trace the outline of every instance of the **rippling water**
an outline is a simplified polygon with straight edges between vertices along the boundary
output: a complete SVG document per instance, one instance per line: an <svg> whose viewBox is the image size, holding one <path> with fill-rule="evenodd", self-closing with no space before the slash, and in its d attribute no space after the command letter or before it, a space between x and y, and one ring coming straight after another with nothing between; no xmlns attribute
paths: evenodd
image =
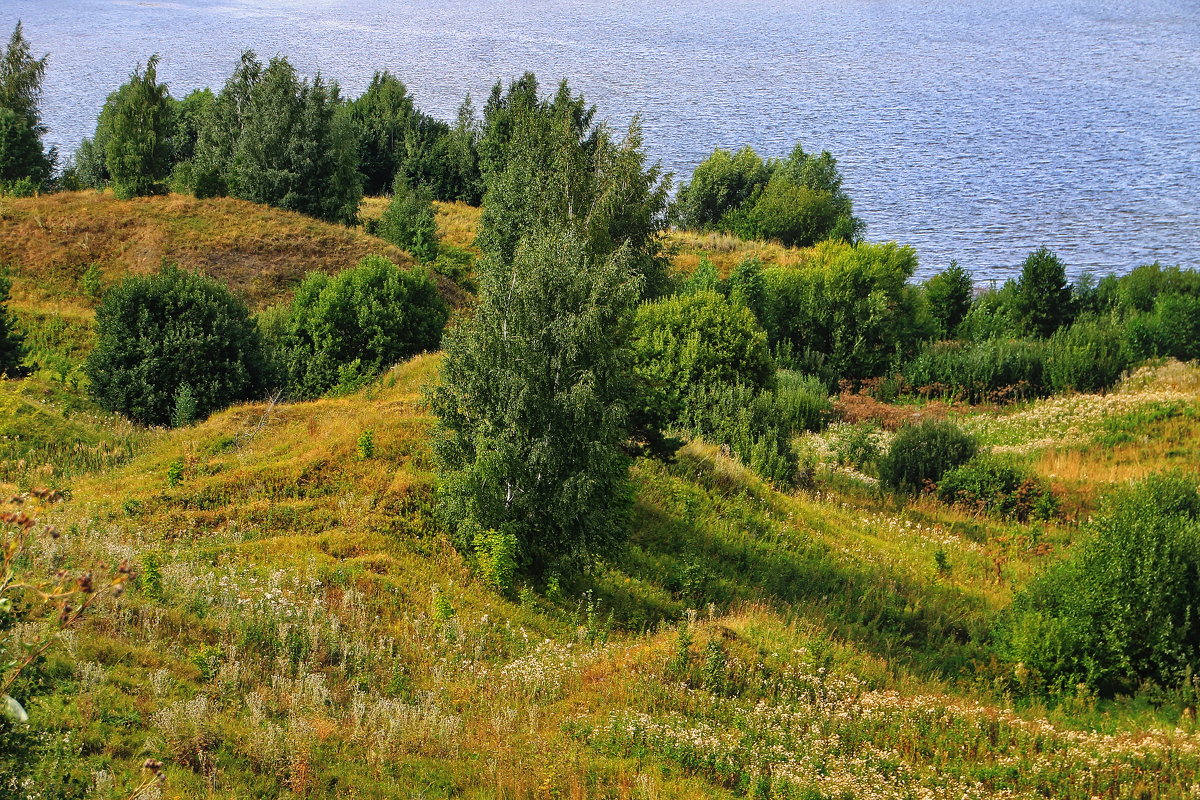
<svg viewBox="0 0 1200 800"><path fill-rule="evenodd" d="M198 85L221 86L243 48L287 55L303 70L336 78L349 95L360 93L376 68L388 68L405 79L423 109L449 120L466 90L482 103L492 82L533 69L546 86L565 76L617 126L642 113L649 153L685 178L715 146L753 145L762 155L784 155L798 139L810 150L829 149L837 156L870 239L906 242L918 248L923 275L938 271L955 258L983 280L1013 275L1028 252L1043 244L1054 249L1073 271L1123 271L1152 260L1200 268L1200 9L1195 0L845 0L684 2L476 0L177 0L2 0L0 20L6 32L20 17L37 53L51 52L44 109L53 142L68 152L91 130L104 97L153 51L163 54L159 74L179 97Z"/></svg>

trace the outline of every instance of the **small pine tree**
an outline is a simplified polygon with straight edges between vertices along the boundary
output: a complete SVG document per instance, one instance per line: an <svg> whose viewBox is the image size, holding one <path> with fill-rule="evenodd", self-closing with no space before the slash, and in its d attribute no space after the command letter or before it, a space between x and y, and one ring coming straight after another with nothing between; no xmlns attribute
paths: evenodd
<svg viewBox="0 0 1200 800"><path fill-rule="evenodd" d="M43 80L48 58L33 59L29 42L24 38L22 24L18 22L7 46L0 58L0 183L13 184L25 180L39 187L49 178L56 157L53 150L49 153L43 152L41 140L47 129L41 120L40 107Z"/></svg>
<svg viewBox="0 0 1200 800"><path fill-rule="evenodd" d="M957 261L951 261L950 266L930 279L926 284L926 293L932 317L940 335L947 338L951 337L970 309L973 297L974 283L971 273L959 266Z"/></svg>
<svg viewBox="0 0 1200 800"><path fill-rule="evenodd" d="M1029 333L1043 338L1048 337L1061 327L1070 323L1074 315L1071 288L1067 281L1063 264L1049 249L1042 247L1027 257L1015 286L1014 302L1017 310Z"/></svg>
<svg viewBox="0 0 1200 800"><path fill-rule="evenodd" d="M156 72L160 57L154 55L147 61L145 71L136 68L129 81L113 95L110 121L111 127L106 144L106 165L114 191L119 199L163 193L172 164L172 107L166 84L158 84Z"/></svg>

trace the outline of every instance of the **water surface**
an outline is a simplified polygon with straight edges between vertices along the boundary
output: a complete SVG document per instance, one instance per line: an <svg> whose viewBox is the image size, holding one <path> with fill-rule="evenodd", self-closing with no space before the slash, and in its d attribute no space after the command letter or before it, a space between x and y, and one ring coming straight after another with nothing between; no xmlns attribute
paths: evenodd
<svg viewBox="0 0 1200 800"><path fill-rule="evenodd" d="M566 76L616 126L641 113L649 155L683 177L716 146L753 145L762 155L785 155L795 141L836 154L870 239L909 243L918 249L922 275L944 268L953 257L983 280L1013 275L1028 252L1044 244L1057 251L1072 273L1122 271L1153 260L1200 268L1200 10L1194 0L1009 0L845 0L684 2L477 0L178 0L3 0L0 11L4 31L21 18L37 53L51 52L44 109L52 142L68 153L91 131L104 97L153 51L163 55L159 74L177 97L200 85L221 86L244 47L267 57L282 52L307 73L321 71L354 96L362 91L374 70L388 68L403 78L423 109L449 120L467 90L482 104L493 81L533 69L547 86Z"/></svg>

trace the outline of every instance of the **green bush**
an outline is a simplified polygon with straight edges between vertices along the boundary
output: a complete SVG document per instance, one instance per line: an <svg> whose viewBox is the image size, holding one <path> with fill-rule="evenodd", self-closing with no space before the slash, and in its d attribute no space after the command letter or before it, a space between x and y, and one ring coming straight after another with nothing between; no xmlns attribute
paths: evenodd
<svg viewBox="0 0 1200 800"><path fill-rule="evenodd" d="M797 459L789 440L790 431L782 423L774 393L740 385L714 384L696 386L685 402L685 411L680 420L681 426L691 434L716 444L724 445L747 466L763 477L783 486L790 485L796 476Z"/></svg>
<svg viewBox="0 0 1200 800"><path fill-rule="evenodd" d="M837 464L850 467L861 472L872 471L878 465L882 452L881 443L884 433L878 423L873 421L865 421L857 423L839 426L831 440L831 452Z"/></svg>
<svg viewBox="0 0 1200 800"><path fill-rule="evenodd" d="M1057 506L1054 496L1044 482L1008 460L989 454L979 454L966 463L946 471L937 485L937 497L944 502L958 504L972 509L1025 521L1031 518L1048 519L1056 514Z"/></svg>
<svg viewBox="0 0 1200 800"><path fill-rule="evenodd" d="M311 272L299 286L287 317L269 320L275 329L269 336L274 338L289 394L299 398L317 397L340 386L353 387L373 378L388 367L415 354L438 348L449 311L430 276L422 270L403 270L382 256L367 256L357 266L334 276Z"/></svg>
<svg viewBox="0 0 1200 800"><path fill-rule="evenodd" d="M889 449L880 460L878 467L880 481L886 488L909 493L921 492L930 484L936 484L948 470L967 462L976 454L975 440L952 422L939 420L925 420L919 423L902 428L895 437Z"/></svg>
<svg viewBox="0 0 1200 800"><path fill-rule="evenodd" d="M777 372L776 404L781 423L790 431L820 431L827 425L832 411L832 404L828 388L824 382L818 378L804 375L790 370L781 370Z"/></svg>
<svg viewBox="0 0 1200 800"><path fill-rule="evenodd" d="M1075 312L1073 307L1071 290L1065 276L1065 269L1060 260L1047 248L1043 247L1028 256L1023 264L1022 271L1014 286L1014 305L1029 335L1047 337L1072 320Z"/></svg>
<svg viewBox="0 0 1200 800"><path fill-rule="evenodd" d="M1134 317L1128 323L1128 334L1129 346L1134 355L1141 358L1158 357L1172 357L1182 360L1200 359L1200 296L1179 294L1160 295L1155 301L1151 311Z"/></svg>
<svg viewBox="0 0 1200 800"><path fill-rule="evenodd" d="M918 355L905 365L902 372L906 384L925 396L949 396L973 402L1019 400L1046 394L1045 372L1048 344L1040 340L989 339L980 341L951 341L927 343Z"/></svg>
<svg viewBox="0 0 1200 800"><path fill-rule="evenodd" d="M926 282L925 289L931 315L939 336L947 338L952 336L971 308L973 298L974 284L971 273L959 266L956 261L952 261L949 267Z"/></svg>
<svg viewBox="0 0 1200 800"><path fill-rule="evenodd" d="M413 188L408 186L399 178L395 187L395 194L379 220L376 229L377 235L407 251L422 263L434 261L438 255L438 241L435 212L430 191L424 186Z"/></svg>
<svg viewBox="0 0 1200 800"><path fill-rule="evenodd" d="M1046 388L1053 392L1072 390L1084 392L1099 391L1115 384L1129 367L1132 361L1124 327L1113 318L1081 318L1070 326L1055 333L1048 342L1044 372Z"/></svg>
<svg viewBox="0 0 1200 800"><path fill-rule="evenodd" d="M677 419L683 412L694 389L728 385L743 385L756 392L773 386L775 370L767 348L766 335L748 309L730 303L714 292L706 291L642 304L637 312L631 344L636 373L653 389L654 397L650 403L665 421Z"/></svg>
<svg viewBox="0 0 1200 800"><path fill-rule="evenodd" d="M1034 682L1029 688L1070 691L1081 684L1104 695L1134 691L1148 681L1175 688L1200 670L1200 499L1194 477L1166 473L1120 489L1106 500L1097 518L1087 526L1088 535L1066 560L1052 566L1016 598L997 635L1001 650L1011 661L1022 663Z"/></svg>
<svg viewBox="0 0 1200 800"><path fill-rule="evenodd" d="M260 397L265 388L265 365L259 333L245 305L217 281L166 264L157 275L129 278L107 292L96 313L97 342L85 365L91 393L101 407L124 414L143 424L170 424L178 393L185 385L191 389L197 419L235 402Z"/></svg>
<svg viewBox="0 0 1200 800"><path fill-rule="evenodd" d="M917 264L914 250L891 243L854 245L830 241L816 245L811 258L803 268L777 267L762 272L769 304L763 321L773 347L785 348L800 358L788 365L810 373L829 369L838 377L861 378L879 375L896 359L910 356L918 342L930 335L932 323L917 289L906 284Z"/></svg>

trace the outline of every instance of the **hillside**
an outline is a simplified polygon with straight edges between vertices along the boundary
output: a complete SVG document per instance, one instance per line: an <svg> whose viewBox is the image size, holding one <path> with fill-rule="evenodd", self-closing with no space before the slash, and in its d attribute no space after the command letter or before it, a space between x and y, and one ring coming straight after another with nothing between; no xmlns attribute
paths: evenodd
<svg viewBox="0 0 1200 800"><path fill-rule="evenodd" d="M0 263L8 265L14 276L13 297L18 306L75 305L85 298L80 285L85 269L94 264L99 268L101 286L108 286L127 274L146 274L156 269L164 259L200 271L223 282L257 309L282 299L307 271L337 271L352 265L365 255L384 254L403 266L412 262L405 252L361 231L323 222L298 214L230 198L199 199L182 195L119 200L109 193L65 192L30 198L0 198Z"/></svg>
<svg viewBox="0 0 1200 800"><path fill-rule="evenodd" d="M66 535L40 541L39 559L71 569L128 558L140 572L133 590L95 610L40 670L45 693L30 705L40 724L75 743L53 764L83 796L125 798L140 778L137 766L147 755L166 762L165 797L842 797L1182 797L1200 775L1200 738L1191 719L1083 698L1049 709L1007 696L1012 677L987 660L988 621L1039 566L1056 557L1075 535L1070 525L1027 528L918 501L903 507L873 493L846 489L781 494L712 447L695 442L671 465L643 459L634 467L638 496L631 542L626 553L582 582L502 598L475 578L435 521L427 439L431 420L419 405L421 387L435 378L438 356L425 356L397 367L358 395L299 404L238 406L191 428L134 437L124 458L86 466L66 452L42 452L51 469L3 476L10 490L44 482L70 490L71 500L43 514ZM83 403L26 380L21 395L64 424L84 413ZM1144 379L1126 387L1138 409L1157 403L1162 381ZM1027 443L1007 411L986 413L979 425L1008 425L1010 443ZM126 436L119 419L88 415L91 435ZM366 455L357 443L365 430L374 433L374 452Z"/></svg>

